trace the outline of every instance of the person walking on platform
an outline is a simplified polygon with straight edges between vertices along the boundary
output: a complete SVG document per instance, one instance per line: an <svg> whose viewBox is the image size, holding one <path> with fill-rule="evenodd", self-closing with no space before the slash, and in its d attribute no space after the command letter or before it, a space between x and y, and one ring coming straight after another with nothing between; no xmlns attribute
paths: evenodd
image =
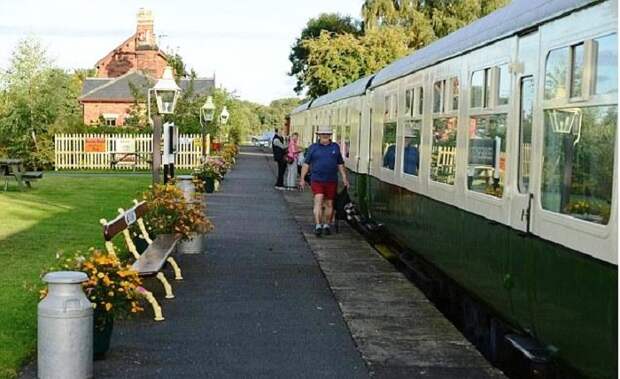
<svg viewBox="0 0 620 379"><path fill-rule="evenodd" d="M329 222L331 221L333 210L333 202L336 196L338 181L338 172L340 172L344 186L348 188L349 184L344 165L343 159L339 145L331 141L331 137L333 133L330 127L326 126L321 126L317 132L319 138L318 142L310 146L305 156L299 184L302 190L305 186L305 176L310 170L311 188L314 195L314 206L313 210L315 223L315 235L319 237L323 234L327 235L331 234Z"/></svg>
<svg viewBox="0 0 620 379"><path fill-rule="evenodd" d="M279 190L284 190L284 176L287 165L286 158L287 151L287 147L284 142L284 138L280 135L278 129L274 129L275 133L272 140L272 144L273 158L277 162L278 170L278 174L276 183L275 188Z"/></svg>
<svg viewBox="0 0 620 379"><path fill-rule="evenodd" d="M298 133L293 133L289 140L287 153L286 157L287 165L286 176L286 180L285 185L287 189L291 190L295 189L297 185L298 171L297 169L298 165L298 160L301 150L298 144Z"/></svg>

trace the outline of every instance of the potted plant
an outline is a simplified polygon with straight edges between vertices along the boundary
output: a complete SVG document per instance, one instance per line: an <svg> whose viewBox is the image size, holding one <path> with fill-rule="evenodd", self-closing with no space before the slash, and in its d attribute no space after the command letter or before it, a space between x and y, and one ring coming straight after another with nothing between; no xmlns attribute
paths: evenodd
<svg viewBox="0 0 620 379"><path fill-rule="evenodd" d="M142 283L138 273L128 265L124 265L117 256L104 251L91 248L87 254L76 253L72 255L61 253L57 254L57 262L47 269L43 275L48 272L57 271L80 271L86 273L88 280L82 284L85 294L94 306L94 333L93 337L94 345L94 359L103 359L109 348L115 319L126 317L142 311L139 301L140 296L138 291ZM41 291L40 295L43 299L47 294L47 288Z"/></svg>
<svg viewBox="0 0 620 379"><path fill-rule="evenodd" d="M204 248L204 235L213 229L213 225L207 218L204 213L202 204L198 202L187 203L182 192L173 184L155 185L151 191L147 191L144 195L148 210L144 218L148 231L154 235L173 234L177 236L181 241L177 246L181 253L193 252L201 252Z"/></svg>
<svg viewBox="0 0 620 379"><path fill-rule="evenodd" d="M222 180L225 173L224 163L220 159L209 158L206 162L194 171L194 176L203 181L204 185L204 189L206 193L211 193L215 191L216 183Z"/></svg>

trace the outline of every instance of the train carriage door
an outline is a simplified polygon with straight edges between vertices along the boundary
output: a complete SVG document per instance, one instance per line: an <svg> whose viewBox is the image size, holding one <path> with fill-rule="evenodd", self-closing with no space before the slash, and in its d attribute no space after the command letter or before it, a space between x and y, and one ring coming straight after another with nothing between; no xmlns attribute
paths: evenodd
<svg viewBox="0 0 620 379"><path fill-rule="evenodd" d="M531 192L532 186L530 174L533 160L532 137L534 122L533 118L535 101L538 65L539 41L539 32L534 32L519 38L518 47L517 62L513 67L516 74L516 81L518 98L515 105L518 109L513 120L516 126L513 142L517 147L511 150L516 152L516 159L512 160L516 166L512 172L516 172L515 190L511 202L511 226L518 230L529 232L531 223L531 213L532 197Z"/></svg>

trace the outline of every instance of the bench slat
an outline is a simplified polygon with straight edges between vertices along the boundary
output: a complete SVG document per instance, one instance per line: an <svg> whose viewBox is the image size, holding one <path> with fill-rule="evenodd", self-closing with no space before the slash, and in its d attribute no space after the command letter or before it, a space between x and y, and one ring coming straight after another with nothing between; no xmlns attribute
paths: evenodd
<svg viewBox="0 0 620 379"><path fill-rule="evenodd" d="M145 214L147 210L146 203L143 201L128 210L111 221L104 225L104 240L109 241L116 235L124 230L128 227L125 216L128 212L135 212L136 220L142 218Z"/></svg>
<svg viewBox="0 0 620 379"><path fill-rule="evenodd" d="M178 240L174 235L161 235L156 238L150 246L142 253L140 258L131 266L143 276L155 274L161 270L167 259L173 252Z"/></svg>

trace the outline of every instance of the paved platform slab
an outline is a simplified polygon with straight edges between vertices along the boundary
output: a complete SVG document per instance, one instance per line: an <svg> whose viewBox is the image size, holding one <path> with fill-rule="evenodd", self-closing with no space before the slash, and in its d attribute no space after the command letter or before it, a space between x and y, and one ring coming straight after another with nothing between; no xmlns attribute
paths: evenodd
<svg viewBox="0 0 620 379"><path fill-rule="evenodd" d="M356 344L369 368L371 376L378 378L504 378L503 374L492 366L432 304L420 291L388 262L354 230L345 223L340 222L340 233L318 238L313 233L311 196L310 192L301 193L296 191L283 193L289 208L328 280Z"/></svg>

